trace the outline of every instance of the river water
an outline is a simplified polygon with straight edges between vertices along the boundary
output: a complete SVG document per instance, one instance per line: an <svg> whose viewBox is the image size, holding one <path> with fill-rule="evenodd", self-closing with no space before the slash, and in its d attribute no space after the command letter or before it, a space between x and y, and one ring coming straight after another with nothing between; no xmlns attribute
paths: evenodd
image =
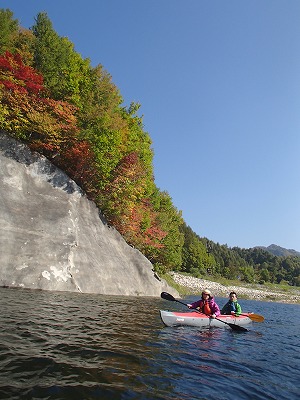
<svg viewBox="0 0 300 400"><path fill-rule="evenodd" d="M207 329L188 327L169 328L163 325L159 316L159 309L184 310L185 306L161 299L121 297L67 293L47 292L0 288L1 321L0 338L0 399L165 399L191 400L196 399L224 400L247 399L270 399L291 400L300 398L300 349L299 345L300 305L294 305L244 300L240 301L244 311L252 311L265 316L264 323L252 323L249 327L249 332L236 332L227 327ZM223 305L227 299L216 298L219 305ZM189 297L183 300L189 302L197 298Z"/></svg>

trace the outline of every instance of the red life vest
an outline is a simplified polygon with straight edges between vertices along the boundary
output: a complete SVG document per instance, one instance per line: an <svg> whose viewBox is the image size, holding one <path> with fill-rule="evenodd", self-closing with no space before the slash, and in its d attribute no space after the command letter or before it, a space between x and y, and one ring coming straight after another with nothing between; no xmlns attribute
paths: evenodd
<svg viewBox="0 0 300 400"><path fill-rule="evenodd" d="M205 301L203 307L203 313L207 315L211 315L211 309L208 301Z"/></svg>

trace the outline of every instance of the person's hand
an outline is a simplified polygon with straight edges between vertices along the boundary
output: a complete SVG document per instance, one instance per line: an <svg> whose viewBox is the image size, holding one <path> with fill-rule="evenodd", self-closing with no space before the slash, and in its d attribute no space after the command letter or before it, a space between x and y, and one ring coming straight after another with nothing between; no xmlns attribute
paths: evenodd
<svg viewBox="0 0 300 400"><path fill-rule="evenodd" d="M211 318L215 319L216 318L216 314L212 314L211 317Z"/></svg>

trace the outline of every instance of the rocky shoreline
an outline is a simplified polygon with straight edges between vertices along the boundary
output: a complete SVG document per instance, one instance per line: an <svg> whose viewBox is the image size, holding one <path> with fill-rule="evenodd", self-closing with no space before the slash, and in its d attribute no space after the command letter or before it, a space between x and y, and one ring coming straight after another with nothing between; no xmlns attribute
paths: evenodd
<svg viewBox="0 0 300 400"><path fill-rule="evenodd" d="M190 276L183 275L172 271L171 276L175 283L186 288L191 291L191 294L195 293L200 293L205 288L210 289L214 296L223 297L227 297L230 291L235 291L238 295L238 297L243 298L254 300L263 301L271 301L285 303L300 303L300 290L292 290L288 293L272 291L262 288L257 289L249 288L241 286L225 286L219 283L203 279Z"/></svg>

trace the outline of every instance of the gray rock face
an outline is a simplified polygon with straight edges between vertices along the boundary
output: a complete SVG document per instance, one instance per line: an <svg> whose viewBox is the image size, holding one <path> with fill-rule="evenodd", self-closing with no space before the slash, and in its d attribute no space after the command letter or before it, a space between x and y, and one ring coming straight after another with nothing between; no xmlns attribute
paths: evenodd
<svg viewBox="0 0 300 400"><path fill-rule="evenodd" d="M75 182L41 155L31 153L28 147L0 132L0 286L17 287L36 289L122 295L159 296L161 291L169 291L175 296L179 294L164 282L156 278L152 270L152 264L137 250L129 246L115 229L107 225L94 203L88 200Z"/></svg>

